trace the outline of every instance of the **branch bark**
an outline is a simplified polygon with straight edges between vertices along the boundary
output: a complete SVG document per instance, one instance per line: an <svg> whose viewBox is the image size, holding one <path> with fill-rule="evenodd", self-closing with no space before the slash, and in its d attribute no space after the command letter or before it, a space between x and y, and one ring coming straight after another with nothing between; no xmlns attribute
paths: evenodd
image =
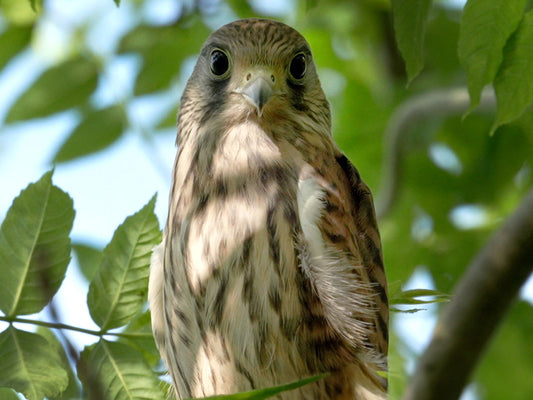
<svg viewBox="0 0 533 400"><path fill-rule="evenodd" d="M462 114L467 111L470 104L470 100L467 88L463 87L436 90L421 94L406 101L399 106L391 117L384 133L385 142L384 157L386 161L383 168L380 191L376 204L376 214L379 220L386 216L391 210L397 199L401 183L403 167L406 149L404 145L408 136L413 134L412 127L425 119ZM475 111L494 111L496 106L496 100L493 90L485 89L482 94L479 106Z"/></svg>
<svg viewBox="0 0 533 400"><path fill-rule="evenodd" d="M432 340L420 359L414 376L401 400L452 400L458 398L480 358L491 336L515 299L520 288L533 270L533 189L531 189L515 212L493 236L471 263L465 275L457 285L453 299L446 307L434 331Z"/></svg>

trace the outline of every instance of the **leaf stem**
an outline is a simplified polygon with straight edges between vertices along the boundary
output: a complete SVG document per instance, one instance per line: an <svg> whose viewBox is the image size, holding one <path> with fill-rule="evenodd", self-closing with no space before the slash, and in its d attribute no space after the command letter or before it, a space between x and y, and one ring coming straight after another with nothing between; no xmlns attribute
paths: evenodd
<svg viewBox="0 0 533 400"><path fill-rule="evenodd" d="M99 331L83 328L61 323L55 323L37 320L16 317L12 318L5 316L0 315L0 321L4 321L10 323L10 324L14 323L29 324L45 327L53 329L64 329L78 332L90 335L102 337L105 336L113 336L127 338L150 338L153 336L148 333L138 333L116 332Z"/></svg>

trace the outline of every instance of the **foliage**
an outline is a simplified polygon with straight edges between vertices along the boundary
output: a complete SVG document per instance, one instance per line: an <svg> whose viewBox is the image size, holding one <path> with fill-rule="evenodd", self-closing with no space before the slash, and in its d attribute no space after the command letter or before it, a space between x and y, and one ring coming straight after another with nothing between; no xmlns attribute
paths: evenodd
<svg viewBox="0 0 533 400"><path fill-rule="evenodd" d="M460 110L445 105L429 117L412 116L400 148L402 156L400 190L388 215L380 221L392 304L414 306L446 301L467 264L497 226L511 213L532 183L533 143L533 11L530 0L468 0L463 11L447 1L366 0L354 1L297 1L289 13L276 15L298 29L310 42L325 91L332 104L335 141L350 157L379 198L384 189L378 185L386 168L400 168L382 155L388 145L387 124L396 109L410 99L443 88L468 87L470 106ZM81 241L70 243L75 211L71 197L53 183L51 170L16 196L0 228L0 320L10 323L0 334L0 398L16 399L15 390L29 399L105 398L124 399L164 398L167 387L158 377L159 358L152 336L145 302L150 250L160 239L159 225L154 212L155 197L118 227L110 243L103 250ZM213 8L184 2L174 18L163 24L150 23L144 16L145 0L109 0L110 10L133 13L132 22L109 52L97 53L88 43L92 21L81 22L71 34L68 50L55 60L48 59L41 73L12 104L2 124L7 128L66 114L75 116L79 121L51 159L56 169L67 168L71 162L117 145L122 136L140 134L147 144L161 131L174 126L179 97L174 88L183 86L185 64L197 54L209 31L231 12L240 17L270 16L259 11L258 3L229 0ZM526 350L533 319L530 304L521 301L512 312L475 377L478 397L488 399L505 397L510 385L516 398L531 398L533 390L527 377L533 373L533 364ZM0 68L4 69L24 52L33 51L42 32L41 22L47 18L47 2L8 0L1 3ZM49 304L67 274L79 266L89 285L88 308L99 331L23 317L39 312ZM102 104L96 94L106 82L106 67L133 54L140 64L131 93ZM140 99L167 97L171 88L174 102L143 129L137 129L129 106ZM392 331L390 364L391 398L397 398L405 384L407 345ZM78 353L77 365L70 365L59 330L78 330L94 336L97 341ZM421 265L430 273L436 289L402 291L402 286ZM35 333L19 329L19 323L41 326ZM494 91L497 107L482 101ZM267 390L258 396L274 395ZM78 262L70 262L71 252Z"/></svg>
<svg viewBox="0 0 533 400"><path fill-rule="evenodd" d="M83 350L77 370L81 381L94 391L101 389L105 396L89 391L90 398L107 398L107 393L113 394L111 398L162 398L163 393L141 351L117 342L109 342L104 339L111 329L133 323L136 316L142 314L146 297L151 249L161 238L158 222L153 212L155 201L154 196L147 205L124 221L103 253L98 270L92 280L87 303L92 316L102 330L92 333L100 337L99 343ZM4 314L2 319L11 323L23 321L19 316L40 311L50 300L64 277L71 248L69 236L74 214L72 201L68 195L52 184L52 173L48 172L36 183L30 184L13 202L0 229L0 258L2 262L2 299L0 307ZM55 343L55 337L49 333L44 338L42 334L22 331L10 325L0 336L0 354L2 358L0 385L10 387L24 394L28 399L57 398L67 388L70 366ZM126 329L121 336L133 339L151 338L151 334L130 332ZM95 370L101 375L93 376Z"/></svg>
<svg viewBox="0 0 533 400"><path fill-rule="evenodd" d="M0 258L2 265L6 266L1 284L0 309L9 318L19 315L35 313L41 310L56 292L64 276L70 257L70 241L69 236L74 217L73 203L69 196L51 184L51 173L47 173L36 183L31 185L14 200L9 212L3 222L0 231Z"/></svg>
<svg viewBox="0 0 533 400"><path fill-rule="evenodd" d="M280 393L287 391L293 390L300 387L319 380L325 378L328 374L323 374L303 379L297 382L287 384L264 389L253 390L248 392L244 392L232 395L221 395L206 397L205 400L261 400L265 399L270 398Z"/></svg>
<svg viewBox="0 0 533 400"><path fill-rule="evenodd" d="M417 1L401 0L391 1L392 10L394 18L394 24L399 51L401 51L406 64L406 69L409 81L415 78L423 68L424 63L423 58L423 48L429 8L431 4L430 0Z"/></svg>
<svg viewBox="0 0 533 400"><path fill-rule="evenodd" d="M66 370L62 367L59 354L50 347L45 339L40 335L19 330L13 327L9 327L0 334L0 354L3 358L0 384L14 389L22 393L29 399L39 399L56 396L66 388L68 383Z"/></svg>

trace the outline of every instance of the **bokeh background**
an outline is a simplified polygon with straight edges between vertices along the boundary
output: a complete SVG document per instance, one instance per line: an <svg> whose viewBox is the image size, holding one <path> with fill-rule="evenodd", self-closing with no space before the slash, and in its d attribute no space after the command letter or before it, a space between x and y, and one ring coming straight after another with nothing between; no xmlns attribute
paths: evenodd
<svg viewBox="0 0 533 400"><path fill-rule="evenodd" d="M72 196L76 213L72 235L75 246L72 265L54 302L64 323L95 329L87 310L86 291L102 248L109 242L116 227L157 193L156 211L162 228L165 223L172 163L175 153L176 117L180 96L201 45L211 31L237 18L254 16L275 18L294 26L309 40L325 91L332 104L335 140L360 171L379 202L385 191L384 171L391 167L386 133L396 110L415 98L466 86L466 75L457 58L457 43L464 0L435 1L429 13L424 49L424 71L409 84L395 41L388 0L333 1L277 0L232 1L122 0L119 8L113 0L49 0L33 2L37 12L24 0L1 0L0 13L0 220L20 190L54 167L53 182ZM490 105L464 116L467 106L459 111L438 110L410 123L396 148L402 169L392 207L380 220L388 278L393 293L410 288L426 288L449 294L467 266L492 233L515 208L532 183L533 141L533 115L531 108L518 119L488 135L496 114ZM533 311L533 283L529 283L494 339L464 399L533 399ZM391 399L398 399L420 353L428 341L440 308L439 303L399 308L412 312L393 312L390 362ZM91 336L66 332L79 349L95 340ZM46 311L35 318L50 319Z"/></svg>

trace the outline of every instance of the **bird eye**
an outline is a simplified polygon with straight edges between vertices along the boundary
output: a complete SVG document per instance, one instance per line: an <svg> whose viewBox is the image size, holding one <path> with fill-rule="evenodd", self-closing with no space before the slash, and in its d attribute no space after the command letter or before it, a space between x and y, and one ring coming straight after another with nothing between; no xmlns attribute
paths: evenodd
<svg viewBox="0 0 533 400"><path fill-rule="evenodd" d="M289 69L290 74L294 80L300 80L304 77L307 68L306 57L304 53L298 53L292 60Z"/></svg>
<svg viewBox="0 0 533 400"><path fill-rule="evenodd" d="M210 67L211 71L215 76L220 77L224 75L229 69L230 65L229 59L226 53L219 49L215 49L211 52L210 59Z"/></svg>

